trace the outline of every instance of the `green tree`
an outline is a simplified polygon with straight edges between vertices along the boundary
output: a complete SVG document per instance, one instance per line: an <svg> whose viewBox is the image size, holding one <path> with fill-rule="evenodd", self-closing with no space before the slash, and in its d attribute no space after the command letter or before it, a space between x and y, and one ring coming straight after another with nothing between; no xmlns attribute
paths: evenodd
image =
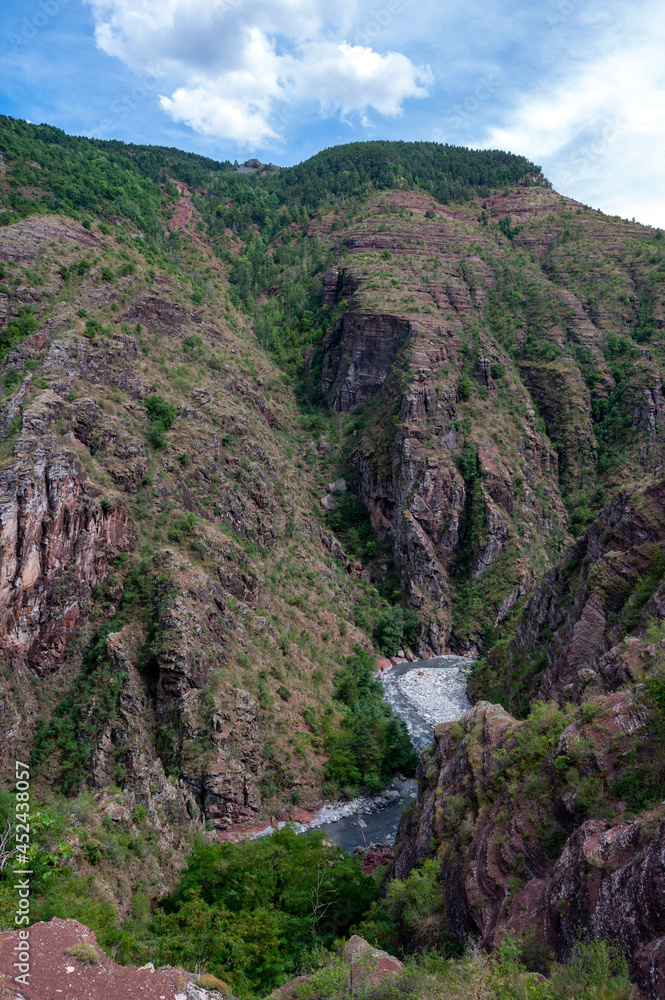
<svg viewBox="0 0 665 1000"><path fill-rule="evenodd" d="M375 629L375 637L378 647L385 656L395 656L402 643L404 634L404 614L401 606L394 606L384 610L380 616Z"/></svg>

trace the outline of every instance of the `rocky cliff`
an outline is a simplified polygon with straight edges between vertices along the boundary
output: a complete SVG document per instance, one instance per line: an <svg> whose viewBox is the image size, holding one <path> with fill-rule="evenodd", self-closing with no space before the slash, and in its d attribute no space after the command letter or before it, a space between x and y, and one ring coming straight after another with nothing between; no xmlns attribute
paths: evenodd
<svg viewBox="0 0 665 1000"><path fill-rule="evenodd" d="M665 609L663 593L665 521L665 485L661 478L647 478L614 496L572 548L564 562L544 575L518 618L513 641L497 643L482 662L472 683L472 691L485 691L522 710L534 698L581 702L593 694L640 682L649 656L649 640L644 631L657 631Z"/></svg>
<svg viewBox="0 0 665 1000"><path fill-rule="evenodd" d="M644 286L656 331L664 309L647 264L642 274L625 267L626 255L639 245L657 245L658 233L604 217L540 187L519 189L463 208L438 205L425 195L409 192L387 193L367 203L362 219L337 234L323 218L311 231L329 239L342 260L323 280L323 301L346 308L325 341L322 386L332 406L346 412L360 406L362 427L351 461L378 535L390 544L400 585L425 621L421 649L467 648L481 642L525 596L530 581L556 560L572 531L577 534L601 507L607 491L622 483L619 453L635 469L655 469L661 460L661 362L654 346L624 335L638 324L639 286ZM611 293L600 289L602 266L591 265L582 277L578 262L592 245L617 276Z"/></svg>
<svg viewBox="0 0 665 1000"><path fill-rule="evenodd" d="M662 949L665 886L661 860L665 821L662 806L628 816L627 805L617 793L617 780L626 759L645 736L649 725L648 708L630 692L620 692L607 696L598 695L565 715L545 703L523 723L515 720L501 706L480 702L456 724L439 725L433 748L423 756L419 771L419 792L414 808L402 819L393 874L403 880L418 863L433 856L438 860L445 932L460 940L470 935L490 947L511 931L523 941L532 962L568 956L577 940L604 938L618 942L630 959L633 975L648 997L661 997L665 988L665 954Z"/></svg>
<svg viewBox="0 0 665 1000"><path fill-rule="evenodd" d="M30 759L35 794L67 812L73 862L122 915L146 910L172 886L189 836L229 837L378 779L355 768L371 726L352 718L359 686L391 622L422 656L452 649L485 653L470 682L478 704L460 725L444 727L421 763L419 801L403 822L394 874L404 878L424 859L437 858L445 912L437 941L474 936L490 947L512 928L542 959L569 954L576 933L619 940L643 989L662 996L662 798L663 539L663 353L665 252L662 232L593 211L552 191L536 167L511 156L419 144L369 155L330 151L291 171L240 174L228 165L160 150L75 140L55 131L0 119L4 167L0 187L0 700L3 782L11 787L13 759ZM333 680L354 650L364 669L343 674L345 703Z"/></svg>

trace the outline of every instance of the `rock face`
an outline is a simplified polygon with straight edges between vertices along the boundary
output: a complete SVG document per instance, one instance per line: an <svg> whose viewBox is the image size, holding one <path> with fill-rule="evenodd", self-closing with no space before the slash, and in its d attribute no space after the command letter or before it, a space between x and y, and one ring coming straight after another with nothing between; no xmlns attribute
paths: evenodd
<svg viewBox="0 0 665 1000"><path fill-rule="evenodd" d="M347 314L336 322L325 344L325 358L322 376L322 388L329 398L334 409L347 412L376 395L385 381L391 366L409 335L409 325L393 317L360 316L355 314Z"/></svg>
<svg viewBox="0 0 665 1000"><path fill-rule="evenodd" d="M435 745L423 758L418 772L419 792L413 811L401 820L393 873L404 880L419 860L432 856L432 843L436 844L447 931L460 940L470 935L491 947L509 931L534 938L564 959L581 933L588 939L605 938L618 942L630 959L632 973L650 998L663 997L665 958L661 946L665 915L665 875L662 864L665 814L649 815L641 822L624 820L625 804L616 798L611 785L624 756L645 725L644 711L628 691L594 698L589 709L561 728L544 712L539 723L517 722L501 706L480 702L458 724L437 725ZM591 787L610 819L584 819L583 788ZM577 763L574 773L561 768L556 762ZM540 738L540 756L533 757L534 740Z"/></svg>
<svg viewBox="0 0 665 1000"><path fill-rule="evenodd" d="M14 450L18 460L0 474L0 656L19 659L42 675L58 669L81 622L85 619L92 588L104 582L110 565L120 552L131 550L135 533L123 502L103 500L98 489L90 482L75 453L57 448L50 427L61 409L61 399L54 393L46 390L23 412L21 433Z"/></svg>
<svg viewBox="0 0 665 1000"><path fill-rule="evenodd" d="M649 997L660 998L665 994L665 951L663 947L663 929L665 925L665 822L661 823L651 840L645 840L638 824L633 822L611 825L598 820L590 820L577 829L566 844L543 896L545 940L563 950L569 949L583 927L590 938L616 941L631 958L632 973Z"/></svg>
<svg viewBox="0 0 665 1000"><path fill-rule="evenodd" d="M641 678L648 655L626 636L643 628L645 620L662 618L665 611L662 548L665 537L665 481L660 478L623 491L610 501L570 552L570 557L558 569L547 572L527 603L517 625L516 636L511 645L503 681L507 689L516 687L514 677L528 665L529 689L526 693L530 698L555 698L562 704L571 699L578 701L594 691L610 691Z"/></svg>
<svg viewBox="0 0 665 1000"><path fill-rule="evenodd" d="M324 343L322 388L333 408L347 412L361 405L357 448L350 459L358 474L357 490L368 505L375 529L391 548L397 577L412 607L426 620L420 650L469 649L509 614L535 579L556 562L568 540L568 529L586 527L602 506L602 495L626 484L617 453L623 449L632 475L655 474L662 462L663 365L657 351L625 336L639 323L634 303L653 300L654 317L662 316L662 297L645 271L625 268L633 239L650 240L649 232L601 217L543 188L517 188L462 207L434 205L423 192L386 191L364 210L362 220L345 227L322 218L312 223L311 233L325 238L345 261L323 276L323 302L332 307L346 305ZM580 281L579 260L612 261L618 297ZM532 255L526 270L513 267L515 251ZM484 611L468 612L471 593ZM519 219L519 232L503 224Z"/></svg>
<svg viewBox="0 0 665 1000"><path fill-rule="evenodd" d="M345 302L347 309L335 322L325 342L321 385L333 408L347 413L363 403L364 422L351 461L358 474L358 491L367 504L376 532L390 545L399 582L412 606L426 621L418 651L442 653L449 645L468 650L479 637L472 628L456 632L452 626L460 563L471 578L480 581L494 567L505 566L505 590L495 600L494 615L528 572L527 550L553 536L566 537L566 516L558 488L558 458L536 425L534 408L517 372L507 385L499 384L492 374L508 379L506 354L489 336L481 335L472 383L464 374L468 325L483 313L481 288L490 289L496 281L490 268L476 256L470 266L458 263L468 251L467 234L459 223L444 213L435 224L426 220L427 198L414 195L387 195L383 210L410 210L408 241L402 224L387 223L379 213L346 236L343 249L351 252L352 266L332 269L323 279L323 302L332 306ZM521 419L506 429L504 388L520 399ZM464 405L473 384L483 396L473 406L473 425ZM380 268L355 266L354 255L366 265L378 251ZM515 457L508 461L503 448L510 440ZM557 543L542 555L549 561Z"/></svg>
<svg viewBox="0 0 665 1000"><path fill-rule="evenodd" d="M88 788L105 807L144 810L169 858L193 831L215 830L228 836L235 826L262 823L287 806L319 807L324 770L322 741L317 739L300 762L290 741L312 736L302 710L313 711L332 692L330 669L316 686L308 680L321 661L330 634L344 655L364 637L351 622L351 595L337 605L337 560L353 571L337 540L322 528L309 500L315 474L307 470L295 477L283 444L291 435L295 404L266 355L251 347L216 307L214 296L195 309L183 304L177 276L146 265L121 231L104 237L56 215L1 227L0 252L8 289L5 320L21 318L28 296L38 329L3 355L0 421L0 656L5 667L0 682L0 762L8 782L14 758L30 759L38 742L44 753L44 781L59 791L67 773L71 791ZM227 282L206 238L187 228L196 217L185 211L176 219L190 250L222 296ZM291 544L298 546L298 571L289 570L290 599L267 578ZM156 394L173 407L172 426L158 439L144 401ZM53 716L59 712L79 750L75 768ZM335 497L344 490L328 446L322 454ZM35 289L24 290L23 264L40 271ZM108 788L120 787L122 802L105 803ZM119 872L119 900L132 897Z"/></svg>
<svg viewBox="0 0 665 1000"><path fill-rule="evenodd" d="M157 185L153 150L149 178L135 156L129 173L145 187L133 218L153 219L144 229L118 216L77 222L55 213L0 227L0 659L0 767L9 785L12 759L32 759L44 791L92 792L105 822L129 828L143 815L175 856L192 832L231 839L237 826L258 828L299 804L311 812L322 798L329 726L342 722L332 676L358 645L369 650L382 601L409 604L418 654L484 651L498 628L505 630L473 682L500 705L482 703L457 727L443 728L422 764L419 802L404 823L395 872L405 875L438 844L448 932L493 943L508 929L538 928L542 945L565 955L577 922L592 936L610 932L632 954L635 974L660 990L661 829L651 815L629 823L614 783L642 737L646 701L630 692L659 670L665 646L665 538L662 233L593 212L551 190L537 173L505 189L443 205L396 173L343 210L335 194L308 216L294 189L282 216L215 200L225 177L193 193L181 179ZM12 218L19 193L48 212L60 196L24 180L47 165L26 163L19 148L1 164L0 199ZM375 534L370 546L360 525L349 557L322 522L327 513L360 517L354 493L367 505ZM271 344L317 399L328 398L330 420L304 410L271 354L260 345ZM119 872L111 892L124 913L134 889ZM308 311L301 290L321 280L323 309ZM261 303L257 327L235 303ZM158 871L150 882L156 898L170 880ZM536 698L551 702L519 722ZM74 862L88 872L79 837Z"/></svg>

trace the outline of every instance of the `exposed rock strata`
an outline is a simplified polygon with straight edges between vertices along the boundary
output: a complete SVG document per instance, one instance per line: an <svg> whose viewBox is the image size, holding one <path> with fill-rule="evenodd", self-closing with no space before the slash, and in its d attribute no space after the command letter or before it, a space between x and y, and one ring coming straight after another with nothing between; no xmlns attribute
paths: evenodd
<svg viewBox="0 0 665 1000"><path fill-rule="evenodd" d="M25 661L40 674L57 670L79 626L86 616L86 606L93 588L105 580L111 560L131 547L134 534L125 506L118 502L101 505L100 490L90 483L75 453L58 447L54 439L47 439L49 428L61 409L61 398L46 390L23 413L21 435L15 446L17 461L0 474L0 552L0 655Z"/></svg>
<svg viewBox="0 0 665 1000"><path fill-rule="evenodd" d="M414 810L403 818L399 831L394 876L404 879L420 859L430 857L432 842L438 845L441 887L449 932L456 938L475 937L488 946L495 944L509 931L533 936L564 959L580 933L589 939L606 937L619 943L629 957L634 976L650 998L661 998L665 981L665 956L660 945L665 924L665 873L662 862L665 833L665 820L655 826L622 820L622 803L615 801L615 818L608 821L592 819L579 823L574 793L566 793L543 807L527 785L510 786L500 779L503 756L521 725L499 706L482 702L461 718L461 729L453 724L438 725L433 750L424 755L418 773L419 791ZM627 691L594 698L590 723L581 716L562 732L549 757L538 766L550 770L555 760L589 743L588 773L600 775L607 796L622 755L644 723L644 712ZM544 850L539 830L553 819L568 837L556 857Z"/></svg>
<svg viewBox="0 0 665 1000"><path fill-rule="evenodd" d="M626 628L635 629L651 616L660 619L665 609L661 552L665 537L665 481L661 479L626 490L610 501L588 530L578 541L563 566L546 574L526 606L517 626L517 635L510 648L511 670L528 660L538 664L543 651L547 652L543 670L534 677L533 697L556 698L562 703L572 698L579 699L585 691L612 690L627 682L639 680L645 664L633 656L624 640Z"/></svg>
<svg viewBox="0 0 665 1000"><path fill-rule="evenodd" d="M312 515L308 491L314 478L309 471L292 483L281 435L292 426L294 403L269 362L257 350L250 371L245 362L247 344L210 300L196 310L183 303L176 276L149 272L136 254L135 272L104 280L98 253L128 257L127 246L57 216L5 225L0 232L0 256L10 273L6 321L30 302L40 323L36 332L5 354L2 373L12 388L0 413L3 454L0 459L0 657L7 666L0 680L1 764L8 782L15 755L30 758L41 726L49 763L38 771L44 784L58 788L67 761L49 718L60 708L85 755L86 767L76 771L77 788L89 787L103 810L108 787L122 787L122 810L145 809L167 852L181 847L186 834L207 824L222 832L260 820L274 808L262 785L274 790L277 774L287 804L299 796L305 808L320 804L323 771L320 741L297 763L289 742L311 732L300 711L330 688L330 677L316 687L308 681L318 661L298 636L303 632L321 646L330 629L346 652L363 636L331 611L331 595L338 593L336 558L349 574L354 571L339 543ZM266 586L266 573L295 538L299 541L298 573L313 573L320 589L307 597L317 608L315 622L294 601L294 632L286 638L275 624L286 620L282 593ZM151 394L164 395L176 410L166 447L154 447L144 399ZM215 282L223 276L204 236L192 243ZM13 279L23 261L41 271L36 293ZM184 338L196 336L197 363L186 374ZM77 275L66 280L60 272L64 265ZM284 727L276 735L266 716Z"/></svg>

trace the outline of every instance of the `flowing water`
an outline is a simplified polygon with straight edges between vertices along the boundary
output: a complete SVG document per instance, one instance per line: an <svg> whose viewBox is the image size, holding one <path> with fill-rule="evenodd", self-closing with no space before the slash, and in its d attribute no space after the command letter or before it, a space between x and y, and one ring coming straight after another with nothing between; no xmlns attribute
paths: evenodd
<svg viewBox="0 0 665 1000"><path fill-rule="evenodd" d="M469 661L457 656L441 656L434 659L398 664L382 677L385 699L405 722L414 748L420 753L433 742L435 724L458 719L470 706L466 693L466 680L465 669L470 665ZM397 776L390 788L379 797L323 807L309 826L325 832L329 839L351 852L358 846L366 846L372 843L394 844L400 819L405 807L416 797L417 786L415 780Z"/></svg>

